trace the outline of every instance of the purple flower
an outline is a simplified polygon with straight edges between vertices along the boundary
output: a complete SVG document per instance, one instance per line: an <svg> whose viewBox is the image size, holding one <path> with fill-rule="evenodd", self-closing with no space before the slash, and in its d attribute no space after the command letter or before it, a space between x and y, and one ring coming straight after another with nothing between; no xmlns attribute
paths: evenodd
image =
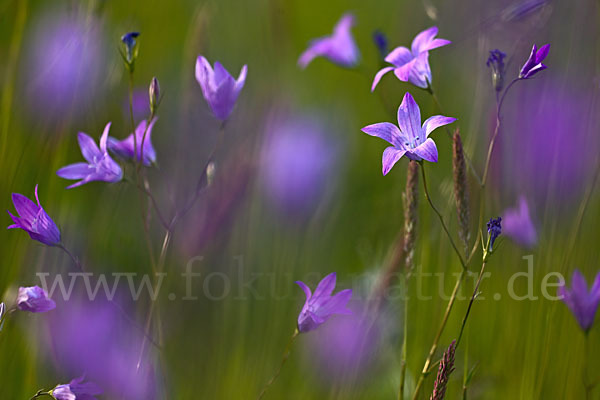
<svg viewBox="0 0 600 400"><path fill-rule="evenodd" d="M37 286L32 287L20 287L18 292L17 301L17 307L22 311L26 311L34 313L40 313L49 311L57 307L52 299L48 298L46 292L41 288Z"/></svg>
<svg viewBox="0 0 600 400"><path fill-rule="evenodd" d="M321 56L326 58L335 64L344 67L350 68L355 66L358 62L360 57L360 53L351 33L351 29L355 22L354 14L347 13L343 15L334 28L332 35L319 38L312 40L307 49L303 52L299 58L298 63L301 68L305 68L314 58Z"/></svg>
<svg viewBox="0 0 600 400"><path fill-rule="evenodd" d="M562 297L563 302L569 307L582 329L586 332L590 329L593 323L597 308L600 301L600 271L596 276L593 284L589 292L585 278L578 269L575 269L572 276L571 290L567 289L565 284L559 287L558 291L558 295Z"/></svg>
<svg viewBox="0 0 600 400"><path fill-rule="evenodd" d="M381 58L385 58L385 57L388 52L388 41L386 35L382 32L378 30L376 30L373 34L373 41L375 45L379 52Z"/></svg>
<svg viewBox="0 0 600 400"><path fill-rule="evenodd" d="M78 132L78 139L82 154L88 163L77 163L66 166L57 171L57 175L66 179L81 179L80 181L67 187L68 189L76 187L92 181L118 182L122 179L123 173L120 166L110 156L107 151L107 145L108 135L111 124L110 121L106 126L100 140L100 149L96 144L92 138L83 132Z"/></svg>
<svg viewBox="0 0 600 400"><path fill-rule="evenodd" d="M371 125L365 127L361 130L369 135L381 138L393 145L385 149L382 160L383 168L383 175L386 175L400 158L405 155L412 160L419 161L423 159L429 161L434 162L438 162L438 152L434 141L428 137L431 132L437 128L455 122L456 118L442 116L438 115L430 117L421 124L421 117L419 107L410 93L407 92L398 110L398 127L391 123L384 122Z"/></svg>
<svg viewBox="0 0 600 400"><path fill-rule="evenodd" d="M295 281L302 288L306 295L306 300L302 310L298 318L298 329L301 333L308 332L315 329L320 325L327 321L333 314L353 314L346 306L352 295L352 289L342 290L334 296L331 296L336 284L336 273L331 273L321 280L313 295L310 288L301 281Z"/></svg>
<svg viewBox="0 0 600 400"><path fill-rule="evenodd" d="M503 228L503 232L517 243L525 247L530 248L536 244L537 240L537 233L531 218L527 201L524 196L520 196L517 207L505 210L502 220Z"/></svg>
<svg viewBox="0 0 600 400"><path fill-rule="evenodd" d="M83 383L84 377L80 377L72 380L69 384L62 384L53 389L51 393L57 400L98 400L95 396L104 393L95 383L89 382Z"/></svg>
<svg viewBox="0 0 600 400"><path fill-rule="evenodd" d="M38 195L38 184L35 187L35 195L37 204L21 194L15 193L12 194L13 203L19 217L16 217L8 211L8 212L14 223L13 225L8 226L8 229L18 228L27 232L32 239L47 245L52 246L58 245L61 241L61 237L59 229L43 208L40 203Z"/></svg>
<svg viewBox="0 0 600 400"><path fill-rule="evenodd" d="M247 72L247 65L243 66L237 81L228 72L217 60L214 65L214 71L207 59L202 56L198 56L195 69L195 73L196 79L200 85L204 97L216 118L223 121L228 118L234 107L239 94L245 83Z"/></svg>
<svg viewBox="0 0 600 400"><path fill-rule="evenodd" d="M497 219L491 218L487 224L487 228L489 241L489 251L492 252L493 250L493 245L498 236L502 233L502 225L501 227L502 218L500 217L495 218Z"/></svg>
<svg viewBox="0 0 600 400"><path fill-rule="evenodd" d="M492 81L494 89L499 92L503 89L504 83L505 68L504 59L507 55L500 50L496 49L491 51L486 63L487 67L492 68Z"/></svg>
<svg viewBox="0 0 600 400"><path fill-rule="evenodd" d="M377 72L373 82L371 91L374 91L378 83L384 75L393 70L398 79L405 82L407 81L418 87L427 88L432 80L432 75L428 60L429 50L441 47L450 44L450 40L435 38L438 32L438 28L434 26L418 34L414 39L411 45L411 49L401 46L396 48L386 56L385 61L393 65L393 67L386 67Z"/></svg>
<svg viewBox="0 0 600 400"><path fill-rule="evenodd" d="M151 136L152 130L157 118L153 118L147 127L147 120L142 120L138 125L135 130L137 149L135 153L135 157L137 161L140 161L143 155L143 163L146 167L156 162L156 153L151 141ZM125 140L120 141L112 137L108 137L108 148L114 153L124 159L130 160L134 158L134 138L132 133ZM142 141L143 143L143 154L142 151Z"/></svg>
<svg viewBox="0 0 600 400"><path fill-rule="evenodd" d="M549 52L550 44L547 44L543 46L538 50L536 45L534 44L530 55L527 61L522 67L519 75L519 79L527 79L531 77L537 73L547 68L542 62L547 56Z"/></svg>

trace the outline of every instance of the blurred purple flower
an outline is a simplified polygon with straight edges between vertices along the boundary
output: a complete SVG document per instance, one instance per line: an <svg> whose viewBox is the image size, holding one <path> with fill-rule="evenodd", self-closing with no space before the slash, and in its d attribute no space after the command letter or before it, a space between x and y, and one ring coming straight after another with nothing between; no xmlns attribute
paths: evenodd
<svg viewBox="0 0 600 400"><path fill-rule="evenodd" d="M378 30L376 30L373 34L373 40L375 45L379 52L380 57L383 59L385 58L388 52L388 41L386 35L382 32Z"/></svg>
<svg viewBox="0 0 600 400"><path fill-rule="evenodd" d="M349 12L343 15L334 28L332 35L319 38L312 40L307 49L299 56L298 64L301 68L305 68L314 59L320 56L326 58L335 64L344 67L350 68L355 66L358 62L360 58L360 53L351 33L351 29L355 22L355 16Z"/></svg>
<svg viewBox="0 0 600 400"><path fill-rule="evenodd" d="M384 122L370 125L363 128L361 130L369 135L378 137L393 145L385 149L382 160L383 168L383 175L386 175L400 158L405 155L412 160L419 161L423 159L429 161L434 162L438 162L438 152L434 141L428 137L431 132L437 128L455 122L456 118L442 116L438 115L430 117L421 124L421 117L419 107L410 93L407 92L398 110L398 127L391 123Z"/></svg>
<svg viewBox="0 0 600 400"><path fill-rule="evenodd" d="M7 211L15 224L8 226L8 229L18 228L24 230L30 235L31 239L38 241L49 246L55 246L61 243L61 235L59 229L43 208L40 203L38 195L38 184L35 187L35 195L37 204L21 194L15 193L12 194L13 203L19 217L16 217L8 211Z"/></svg>
<svg viewBox="0 0 600 400"><path fill-rule="evenodd" d="M558 295L562 297L562 301L567 305L575 317L581 328L586 332L592 327L597 309L600 302L600 271L596 276L593 284L589 292L585 278L578 269L575 269L572 276L571 289L568 289L564 283L558 290Z"/></svg>
<svg viewBox="0 0 600 400"><path fill-rule="evenodd" d="M152 130L157 118L153 118L147 127L147 120L142 120L138 125L135 130L137 149L135 152L135 157L139 163L140 160L143 154L143 164L147 167L156 162L156 153L151 141L151 136ZM128 160L132 160L134 157L134 138L132 133L125 139L120 141L112 137L108 137L108 149L122 158ZM143 142L143 153L142 152L142 140Z"/></svg>
<svg viewBox="0 0 600 400"><path fill-rule="evenodd" d="M302 288L306 295L306 300L298 319L298 330L302 333L308 332L315 329L326 321L334 314L353 314L346 306L352 295L352 289L342 290L334 296L331 295L336 285L336 274L335 272L328 275L320 281L313 295L308 286L299 280L295 282Z"/></svg>
<svg viewBox="0 0 600 400"><path fill-rule="evenodd" d="M489 51L490 54L486 63L487 67L492 68L492 82L494 89L498 92L502 91L504 84L505 67L504 60L507 55L500 50L497 49Z"/></svg>
<svg viewBox="0 0 600 400"><path fill-rule="evenodd" d="M537 242L537 233L531 218L527 201L524 196L520 196L517 207L505 210L502 219L503 233L512 239L518 244L527 248L533 247Z"/></svg>
<svg viewBox="0 0 600 400"><path fill-rule="evenodd" d="M227 120L233 109L239 94L244 86L247 74L247 65L243 66L237 81L228 72L217 60L214 65L214 70L204 56L198 56L195 69L196 80L200 84L204 98L208 103L213 113L217 119L223 121Z"/></svg>
<svg viewBox="0 0 600 400"><path fill-rule="evenodd" d="M533 76L537 73L547 68L542 62L547 56L549 52L550 44L547 44L539 48L539 51L534 43L530 56L522 67L519 75L519 79L527 79Z"/></svg>
<svg viewBox="0 0 600 400"><path fill-rule="evenodd" d="M80 377L72 380L69 384L62 384L53 389L51 393L58 400L98 400L95 396L103 393L102 389L92 382L83 383L84 377Z"/></svg>
<svg viewBox="0 0 600 400"><path fill-rule="evenodd" d="M401 46L396 48L386 56L385 61L393 65L393 67L386 67L377 72L372 85L371 91L374 91L381 78L390 71L394 71L394 73L398 79L405 82L407 81L418 87L427 88L432 81L432 75L428 60L429 51L450 44L450 40L435 38L438 32L438 28L434 26L419 33L414 39L411 45L411 49Z"/></svg>
<svg viewBox="0 0 600 400"><path fill-rule="evenodd" d="M502 233L502 217L497 217L496 219L492 218L488 221L487 225L487 229L489 241L489 251L492 252L493 250L493 245L498 236Z"/></svg>
<svg viewBox="0 0 600 400"><path fill-rule="evenodd" d="M110 156L107 151L107 145L108 135L111 124L110 121L106 126L100 140L100 149L92 138L83 132L78 132L78 137L79 145L83 156L88 163L77 163L66 166L57 171L57 175L66 179L81 179L80 181L67 187L67 189L73 188L84 184L93 181L118 182L123 178L123 173L120 166Z"/></svg>
<svg viewBox="0 0 600 400"><path fill-rule="evenodd" d="M52 299L48 298L46 292L41 288L37 286L31 287L20 287L18 292L17 301L17 306L20 310L35 313L41 313L56 309L56 304Z"/></svg>
<svg viewBox="0 0 600 400"><path fill-rule="evenodd" d="M150 108L148 90L144 88L137 88L133 90L132 103L132 109L134 117L134 120L142 120L147 118ZM123 115L125 120L129 121L130 119L129 96L127 95L123 101Z"/></svg>

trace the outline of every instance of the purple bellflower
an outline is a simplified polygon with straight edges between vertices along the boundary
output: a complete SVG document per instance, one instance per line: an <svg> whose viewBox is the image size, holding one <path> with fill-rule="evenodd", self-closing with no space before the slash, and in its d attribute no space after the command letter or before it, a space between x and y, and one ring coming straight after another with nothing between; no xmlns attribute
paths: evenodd
<svg viewBox="0 0 600 400"><path fill-rule="evenodd" d="M223 66L218 61L214 63L214 70L206 58L202 56L198 56L195 69L195 73L196 79L200 86L204 97L216 118L222 121L227 120L233 109L239 94L244 86L247 74L247 65L244 65L237 80L235 80Z"/></svg>
<svg viewBox="0 0 600 400"><path fill-rule="evenodd" d="M81 179L80 181L67 187L68 189L76 187L92 181L118 182L122 179L123 175L121 167L110 156L107 151L107 144L109 131L111 124L110 121L106 126L100 140L100 149L96 144L92 138L83 132L78 132L78 137L79 145L83 156L88 163L77 163L66 166L57 171L57 175L66 179Z"/></svg>
<svg viewBox="0 0 600 400"><path fill-rule="evenodd" d="M488 237L489 245L489 251L492 252L493 250L493 245L498 236L502 233L502 224L501 226L502 218L500 217L495 218L497 219L491 218L487 224Z"/></svg>
<svg viewBox="0 0 600 400"><path fill-rule="evenodd" d="M579 270L575 269L572 276L571 289L568 289L565 284L558 288L558 295L562 297L562 301L569 307L583 331L587 333L592 327L597 309L600 302L600 271L596 276L593 284L589 291L585 278Z"/></svg>
<svg viewBox="0 0 600 400"><path fill-rule="evenodd" d="M8 229L18 228L24 230L30 235L31 239L38 241L49 246L55 246L61 243L61 235L57 226L41 206L38 195L38 184L35 189L36 204L25 196L17 193L12 194L13 203L19 217L15 217L12 213L8 212L14 223L13 225L8 226Z"/></svg>
<svg viewBox="0 0 600 400"><path fill-rule="evenodd" d="M332 35L319 38L312 40L307 49L299 56L298 65L302 68L306 68L309 63L317 57L321 56L342 67L351 68L357 64L360 58L360 53L351 33L351 29L355 22L354 14L347 13L343 15L334 28Z"/></svg>
<svg viewBox="0 0 600 400"><path fill-rule="evenodd" d="M385 122L369 125L361 130L369 135L378 137L385 140L392 145L384 150L382 161L383 167L383 175L386 175L400 158L405 155L410 159L417 161L426 160L432 162L438 162L438 156L437 148L434 141L428 137L432 131L441 126L449 124L457 120L455 118L438 115L430 117L421 124L421 117L419 107L410 93L407 92L398 110L398 127L394 124Z"/></svg>
<svg viewBox="0 0 600 400"><path fill-rule="evenodd" d="M528 59L522 67L519 75L519 79L526 79L530 78L539 72L547 68L542 62L547 56L549 52L550 44L546 44L538 49L536 45L534 44L530 55Z"/></svg>
<svg viewBox="0 0 600 400"><path fill-rule="evenodd" d="M506 209L502 218L503 232L518 244L527 248L533 247L537 242L537 232L530 215L528 203L524 196L520 196L517 207Z"/></svg>
<svg viewBox="0 0 600 400"><path fill-rule="evenodd" d="M333 296L331 295L336 286L336 273L331 273L321 280L313 294L308 286L299 280L295 282L302 288L306 295L306 300L298 319L298 330L302 333L308 332L315 329L326 321L334 314L344 314L348 315L353 313L346 306L352 295L352 289L343 290Z"/></svg>
<svg viewBox="0 0 600 400"><path fill-rule="evenodd" d="M418 87L427 89L432 80L432 75L428 59L430 50L451 44L451 41L445 39L435 38L438 32L438 28L434 26L419 33L412 42L411 49L401 46L396 48L386 56L385 61L393 65L392 67L386 67L377 72L372 85L371 91L374 91L381 78L390 71L394 71L394 73L398 79L405 82L409 82Z"/></svg>
<svg viewBox="0 0 600 400"><path fill-rule="evenodd" d="M80 377L72 380L69 384L61 384L54 388L51 393L57 400L97 400L96 396L102 394L103 392L94 382L83 382L84 377Z"/></svg>
<svg viewBox="0 0 600 400"><path fill-rule="evenodd" d="M35 313L47 312L56 308L55 302L47 296L46 292L41 288L37 286L31 287L20 287L18 292L17 301L17 306L19 310Z"/></svg>
<svg viewBox="0 0 600 400"><path fill-rule="evenodd" d="M152 130L157 118L153 118L148 126L146 120L142 120L135 129L137 151L134 150L134 140L133 133L129 135L126 139L120 141L112 137L108 137L108 149L120 157L124 159L130 160L134 159L134 151L136 160L140 161L143 155L143 163L146 167L156 162L156 153L151 141L151 136ZM142 150L142 141L143 143L143 153Z"/></svg>

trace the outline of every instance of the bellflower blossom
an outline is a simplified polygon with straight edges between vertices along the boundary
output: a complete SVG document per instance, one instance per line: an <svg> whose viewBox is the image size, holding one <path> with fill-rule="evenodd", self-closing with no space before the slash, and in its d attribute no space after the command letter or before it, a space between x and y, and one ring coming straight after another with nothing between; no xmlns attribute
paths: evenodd
<svg viewBox="0 0 600 400"><path fill-rule="evenodd" d="M355 22L354 14L346 13L341 18L334 28L332 35L319 38L312 40L307 49L299 56L298 65L302 68L306 68L309 63L317 57L321 56L342 67L352 68L357 64L360 58L360 53L351 33L351 29Z"/></svg>
<svg viewBox="0 0 600 400"><path fill-rule="evenodd" d="M46 292L41 288L37 286L31 287L20 287L18 291L17 302L17 306L19 310L35 313L47 312L56 308L55 302L47 296Z"/></svg>
<svg viewBox="0 0 600 400"><path fill-rule="evenodd" d="M502 225L501 227L502 218L500 217L495 218L497 219L491 218L487 224L488 237L489 245L489 251L492 252L493 250L493 245L498 236L502 233Z"/></svg>
<svg viewBox="0 0 600 400"><path fill-rule="evenodd" d="M78 139L82 154L88 163L77 163L66 166L57 171L57 175L66 179L81 179L80 181L67 187L67 189L73 188L92 181L118 182L122 179L123 175L121 167L110 156L107 151L107 145L109 130L111 125L110 121L106 126L100 140L100 149L96 144L92 138L83 132L78 132Z"/></svg>
<svg viewBox="0 0 600 400"><path fill-rule="evenodd" d="M204 97L216 118L222 121L227 120L233 109L239 94L244 86L247 74L247 65L244 65L237 80L235 80L223 66L218 61L214 63L214 70L206 58L202 56L198 56L195 69L195 73L196 79L200 86Z"/></svg>
<svg viewBox="0 0 600 400"><path fill-rule="evenodd" d="M530 55L528 59L522 67L519 75L519 79L526 79L530 78L539 72L547 68L542 62L547 56L549 52L550 44L547 44L537 49L537 46L534 44Z"/></svg>
<svg viewBox="0 0 600 400"><path fill-rule="evenodd" d="M593 324L595 316L600 300L600 271L596 276L593 284L589 291L585 278L579 270L575 269L572 276L571 290L564 284L558 288L558 295L562 297L562 301L567 305L575 317L580 326L584 332L588 332Z"/></svg>
<svg viewBox="0 0 600 400"><path fill-rule="evenodd" d="M14 223L13 225L8 226L8 229L18 228L24 230L30 235L31 239L38 241L49 246L55 246L61 243L61 235L59 229L43 208L40 203L38 195L38 184L35 187L35 196L37 204L21 194L13 193L12 198L14 206L19 216L19 218L8 212Z"/></svg>
<svg viewBox="0 0 600 400"><path fill-rule="evenodd" d="M382 161L383 167L383 175L386 175L400 158L405 155L410 159L417 161L426 160L432 162L438 162L438 156L437 148L434 141L428 137L432 131L441 126L449 124L457 120L455 118L438 115L430 117L421 124L421 117L419 107L410 93L407 92L398 110L398 127L391 123L386 122L374 124L365 127L361 130L369 135L378 137L385 140L392 145L384 150Z"/></svg>
<svg viewBox="0 0 600 400"><path fill-rule="evenodd" d="M524 196L520 196L517 207L505 210L504 214L502 218L503 232L518 244L525 247L530 248L536 244L537 240L537 233L531 218L527 201Z"/></svg>
<svg viewBox="0 0 600 400"><path fill-rule="evenodd" d="M430 66L428 61L429 51L449 44L452 42L445 39L435 38L438 32L438 28L434 26L419 33L412 42L411 49L401 46L396 48L386 56L385 61L393 65L392 67L386 67L377 72L372 85L371 91L374 91L381 78L390 71L394 71L394 73L398 79L405 82L407 81L418 87L427 88L430 84L432 80L432 76Z"/></svg>
<svg viewBox="0 0 600 400"><path fill-rule="evenodd" d="M353 314L346 306L352 295L352 289L343 290L333 296L331 295L336 285L336 274L335 272L328 275L320 281L313 295L310 289L307 285L300 281L295 282L302 288L306 295L306 300L298 319L298 330L302 333L308 332L315 329L326 321L334 314Z"/></svg>
<svg viewBox="0 0 600 400"><path fill-rule="evenodd" d="M130 160L134 158L134 152L135 154L136 161L140 161L143 155L143 163L146 167L156 162L156 153L151 141L151 137L152 129L157 119L155 116L147 126L147 120L142 120L135 129L137 151L134 151L134 139L132 132L126 139L120 141L112 137L108 137L108 149L122 158ZM142 141L143 143L143 154L142 151Z"/></svg>
<svg viewBox="0 0 600 400"><path fill-rule="evenodd" d="M62 384L53 389L51 393L57 400L97 400L96 396L102 394L103 392L94 382L87 382L83 383L84 377L80 377L72 380L69 384Z"/></svg>

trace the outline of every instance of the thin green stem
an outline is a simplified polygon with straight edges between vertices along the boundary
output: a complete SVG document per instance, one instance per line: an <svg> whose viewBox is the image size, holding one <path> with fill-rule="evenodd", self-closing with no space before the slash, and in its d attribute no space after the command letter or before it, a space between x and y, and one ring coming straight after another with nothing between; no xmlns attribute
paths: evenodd
<svg viewBox="0 0 600 400"><path fill-rule="evenodd" d="M279 376L284 365L289 357L291 350L291 348L296 338L299 334L299 330L296 328L287 345L283 354L283 356L278 368L275 373L266 384L261 391L256 400L262 399L265 394L270 387L276 380Z"/></svg>
<svg viewBox="0 0 600 400"><path fill-rule="evenodd" d="M586 396L586 400L591 400L592 396L592 391L595 385L589 381L589 375L590 365L589 360L590 356L589 341L590 341L589 336L589 331L586 331L584 341L584 365L582 371L582 379L585 391Z"/></svg>
<svg viewBox="0 0 600 400"><path fill-rule="evenodd" d="M404 318L402 353L401 365L400 382L398 396L398 400L404 400L405 382L407 363L407 355L408 321L408 282L411 274L406 274L406 284L404 304L404 311L403 320Z"/></svg>
<svg viewBox="0 0 600 400"><path fill-rule="evenodd" d="M458 348L462 338L466 324L468 318L474 301L477 295L481 282L484 272L486 265L486 261L484 261L480 270L477 281L466 312L462 322L461 328L456 343L456 348Z"/></svg>
<svg viewBox="0 0 600 400"><path fill-rule="evenodd" d="M51 391L44 391L40 390L32 397L29 399L32 400L37 399L41 397L46 396L53 398L51 399L56 399L51 393Z"/></svg>

